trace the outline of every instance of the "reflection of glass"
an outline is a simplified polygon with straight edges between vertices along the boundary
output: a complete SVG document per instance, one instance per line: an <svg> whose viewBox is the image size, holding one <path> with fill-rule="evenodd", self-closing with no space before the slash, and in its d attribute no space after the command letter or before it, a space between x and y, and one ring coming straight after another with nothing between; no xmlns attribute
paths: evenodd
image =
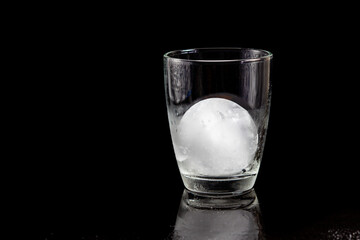
<svg viewBox="0 0 360 240"><path fill-rule="evenodd" d="M165 89L169 123L175 155L185 187L193 192L211 194L241 194L251 189L254 185L260 165L265 139L270 108L270 61L273 55L266 50L235 48L205 48L203 49L196 49L173 51L164 55L164 67Z"/></svg>
<svg viewBox="0 0 360 240"><path fill-rule="evenodd" d="M177 216L175 227L172 239L182 239L186 240L190 239L203 240L201 239L212 240L218 239L225 240L238 240L245 239L249 240L258 239L264 239L260 222L260 209L255 191L252 191L244 195L242 199L238 199L237 207L234 207L234 203L231 199L229 204L227 204L227 198L222 199L222 203L225 208L212 208L211 204L212 200L217 201L220 199L205 198L205 196L194 196L191 192L184 190ZM220 207L218 202L214 206Z"/></svg>

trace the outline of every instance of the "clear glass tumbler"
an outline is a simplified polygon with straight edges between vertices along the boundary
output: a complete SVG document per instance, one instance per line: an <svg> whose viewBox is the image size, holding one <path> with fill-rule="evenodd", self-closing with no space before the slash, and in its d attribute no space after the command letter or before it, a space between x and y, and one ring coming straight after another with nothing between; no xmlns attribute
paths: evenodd
<svg viewBox="0 0 360 240"><path fill-rule="evenodd" d="M185 187L192 192L202 194L227 195L242 194L253 188L260 165L266 136L269 115L271 90L270 81L270 62L273 54L265 50L241 48L200 48L198 49L178 50L169 52L164 55L164 74L167 110L171 135L176 158Z"/></svg>

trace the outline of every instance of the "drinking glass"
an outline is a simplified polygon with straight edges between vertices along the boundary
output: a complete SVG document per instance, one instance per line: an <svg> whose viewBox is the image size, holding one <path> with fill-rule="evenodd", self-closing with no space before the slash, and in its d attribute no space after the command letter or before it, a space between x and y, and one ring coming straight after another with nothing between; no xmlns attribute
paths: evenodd
<svg viewBox="0 0 360 240"><path fill-rule="evenodd" d="M176 159L184 185L189 191L200 194L227 195L240 195L252 189L256 179L262 158L269 117L271 92L270 77L270 63L273 55L267 50L243 48L197 48L199 49L178 50L169 52L164 55L164 73L166 102L171 136Z"/></svg>

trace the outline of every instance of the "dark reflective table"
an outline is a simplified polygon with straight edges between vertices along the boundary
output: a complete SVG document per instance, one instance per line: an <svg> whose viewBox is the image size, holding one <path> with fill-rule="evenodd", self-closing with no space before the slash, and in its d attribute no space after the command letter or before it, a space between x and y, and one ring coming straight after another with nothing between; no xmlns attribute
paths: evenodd
<svg viewBox="0 0 360 240"><path fill-rule="evenodd" d="M253 190L239 198L229 199L214 198L207 196L194 195L186 190L173 195L167 195L154 191L146 199L127 201L129 205L113 208L114 202L109 202L109 208L104 207L104 212L100 213L98 207L85 211L79 207L80 215L76 216L72 213L66 216L57 213L57 217L62 217L61 221L48 218L54 221L53 225L48 225L48 231L44 231L39 239L53 240L58 239L82 239L86 240L125 239L199 239L260 239L360 239L360 214L356 197L349 201L339 198L329 199L327 203L315 198L308 202L303 202L303 206L297 202L291 203L292 199L289 192L288 199L284 191L281 196L278 192L273 195L265 194L261 199L262 192ZM160 197L162 204L157 203Z"/></svg>

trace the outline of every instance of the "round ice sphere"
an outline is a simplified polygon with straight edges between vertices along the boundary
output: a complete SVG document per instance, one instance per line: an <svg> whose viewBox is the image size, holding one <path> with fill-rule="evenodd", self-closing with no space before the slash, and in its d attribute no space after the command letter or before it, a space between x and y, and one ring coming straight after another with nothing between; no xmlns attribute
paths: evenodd
<svg viewBox="0 0 360 240"><path fill-rule="evenodd" d="M252 163L257 148L258 140L257 128L253 120L247 111L235 102L221 98L208 98L195 104L186 111L181 120L178 127L178 143L175 147L176 158L179 161L181 173L211 176L225 176L239 173Z"/></svg>

